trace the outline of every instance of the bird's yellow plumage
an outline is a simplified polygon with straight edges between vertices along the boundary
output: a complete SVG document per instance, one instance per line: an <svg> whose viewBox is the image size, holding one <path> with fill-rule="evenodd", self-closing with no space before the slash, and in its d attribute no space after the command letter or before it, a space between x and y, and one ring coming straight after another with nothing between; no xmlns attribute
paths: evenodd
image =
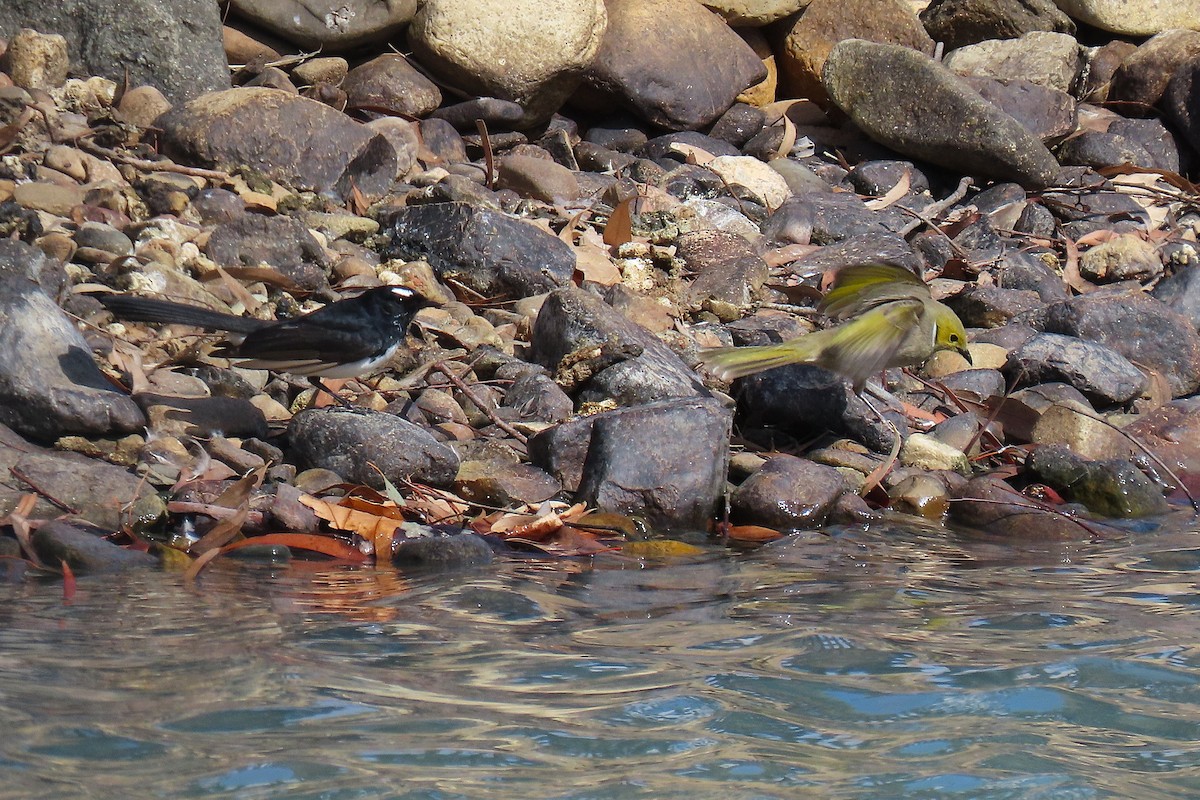
<svg viewBox="0 0 1200 800"><path fill-rule="evenodd" d="M889 367L919 365L940 349L957 351L970 361L964 325L950 308L933 299L927 286L919 278L901 267L879 264L850 265L839 270L820 307L832 319L843 324L775 345L705 349L700 354L701 363L717 378L729 380L787 364L800 363L817 365L839 373L850 379L856 391L860 391L869 377Z"/></svg>

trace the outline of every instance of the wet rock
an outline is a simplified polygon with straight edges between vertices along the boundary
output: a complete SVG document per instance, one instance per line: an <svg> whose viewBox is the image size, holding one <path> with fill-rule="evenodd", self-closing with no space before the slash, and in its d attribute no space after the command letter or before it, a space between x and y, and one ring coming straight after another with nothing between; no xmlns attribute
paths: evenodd
<svg viewBox="0 0 1200 800"><path fill-rule="evenodd" d="M948 69L957 74L987 77L1000 80L1023 80L1068 94L1072 92L1083 65L1083 52L1073 36L1061 33L1035 31L1014 39L986 41L956 50L948 56L945 63Z"/></svg>
<svg viewBox="0 0 1200 800"><path fill-rule="evenodd" d="M586 82L592 97L583 101L597 107L616 105L630 109L648 121L669 130L695 130L716 121L734 102L740 92L766 78L766 68L752 49L718 17L693 0L609 0L609 25L598 53L586 72Z"/></svg>
<svg viewBox="0 0 1200 800"><path fill-rule="evenodd" d="M666 398L708 396L695 374L680 358L649 331L626 318L595 296L574 288L554 291L547 297L535 322L531 338L531 359L556 372L556 381L583 402L607 402L619 405L636 405Z"/></svg>
<svg viewBox="0 0 1200 800"><path fill-rule="evenodd" d="M548 120L579 83L583 71L595 58L609 18L602 0L574 0L549 5L531 0L511 0L500 4L454 0L428 0L417 13L409 30L409 42L419 62L446 82L470 94L500 98L519 103L525 110L525 117L518 127L529 127Z"/></svg>
<svg viewBox="0 0 1200 800"><path fill-rule="evenodd" d="M583 417L567 421L541 431L529 438L527 446L530 461L559 480L564 490L573 493L577 491L583 474L583 466L586 459L591 438L593 417Z"/></svg>
<svg viewBox="0 0 1200 800"><path fill-rule="evenodd" d="M1052 0L935 0L920 13L920 18L933 40L944 42L948 50L991 39L1014 39L1034 31L1049 31L1074 35L1075 26L1071 19L1058 8Z"/></svg>
<svg viewBox="0 0 1200 800"><path fill-rule="evenodd" d="M857 39L901 47L932 56L935 44L910 7L898 0L813 0L801 16L787 28L778 56L781 80L791 96L809 98L827 106L829 88L821 83L827 57L840 40Z"/></svg>
<svg viewBox="0 0 1200 800"><path fill-rule="evenodd" d="M278 270L281 275L298 288L311 291L328 288L326 274L331 265L329 257L304 224L290 216L266 216L248 213L239 215L231 221L217 225L211 232L205 249L208 256L220 266L247 266Z"/></svg>
<svg viewBox="0 0 1200 800"><path fill-rule="evenodd" d="M496 186L500 189L509 189L524 197L536 199L548 203L562 203L577 199L580 195L579 182L571 170L551 160L524 155L510 154L501 159L497 175Z"/></svg>
<svg viewBox="0 0 1200 800"><path fill-rule="evenodd" d="M145 552L127 549L116 545L101 537L108 532L101 529L87 528L56 520L48 522L38 527L32 535L32 544L39 558L45 563L56 566L65 561L75 574L93 574L114 572L131 568L157 566L158 560L152 555Z"/></svg>
<svg viewBox="0 0 1200 800"><path fill-rule="evenodd" d="M770 458L734 491L731 498L731 510L737 521L782 529L811 528L822 525L835 502L844 493L845 485L841 474L834 468L786 454L780 454Z"/></svg>
<svg viewBox="0 0 1200 800"><path fill-rule="evenodd" d="M425 430L401 418L385 413L361 413L331 409L308 409L294 416L288 428L289 440L298 460L305 465L332 470L349 481L382 488L384 476L396 486L410 480L435 486L448 486L453 481L459 465L459 458L451 448L438 442Z"/></svg>
<svg viewBox="0 0 1200 800"><path fill-rule="evenodd" d="M1127 458L1134 454L1134 446L1114 425L1090 410L1085 402L1080 404L1066 403L1050 406L1044 409L1034 425L1029 438L1032 443L1040 445L1064 445L1082 458L1099 459L1122 457Z"/></svg>
<svg viewBox="0 0 1200 800"><path fill-rule="evenodd" d="M439 107L443 97L437 86L409 63L408 59L398 54L388 53L372 59L350 70L341 86L351 107L361 108L369 112L412 117L423 117Z"/></svg>
<svg viewBox="0 0 1200 800"><path fill-rule="evenodd" d="M1068 500L1082 504L1094 513L1116 518L1134 518L1166 513L1170 509L1160 487L1127 460L1090 461L1077 455L1062 444L1035 448L1027 462L1027 467L1037 478L1052 487Z"/></svg>
<svg viewBox="0 0 1200 800"><path fill-rule="evenodd" d="M1123 103L1115 107L1132 116L1143 116L1151 109L1158 107L1175 72L1200 57L1200 30L1166 30L1145 42L1121 64L1114 74L1106 97L1110 103ZM1182 28L1192 28L1195 24L1178 26Z"/></svg>
<svg viewBox="0 0 1200 800"><path fill-rule="evenodd" d="M243 87L208 94L168 111L156 122L164 131L166 151L186 161L228 170L249 166L289 186L348 197L354 188L367 197L379 196L390 187L396 173L396 155L388 141L365 126L316 101L269 89Z"/></svg>
<svg viewBox="0 0 1200 800"><path fill-rule="evenodd" d="M1187 396L1200 388L1200 336L1189 320L1150 296L1135 291L1127 293L1095 292L1050 305L1046 310L1045 331L1052 333L1060 333L1104 344L1131 361L1158 372L1165 378L1174 397Z"/></svg>
<svg viewBox="0 0 1200 800"><path fill-rule="evenodd" d="M1099 343L1053 333L1040 333L1025 342L1010 354L1005 372L1011 379L1024 385L1055 381L1062 381L1074 387L1096 402L1107 405L1126 403L1140 395L1146 385L1146 378L1140 370L1114 349Z"/></svg>
<svg viewBox="0 0 1200 800"><path fill-rule="evenodd" d="M547 472L529 464L505 463L494 461L462 461L453 485L454 491L466 500L492 506L505 507L516 504L536 504L558 495L562 488L561 484Z"/></svg>
<svg viewBox="0 0 1200 800"><path fill-rule="evenodd" d="M1124 430L1148 448L1182 478L1186 475L1200 475L1200 398L1192 397L1171 402L1140 417L1127 426ZM1106 457L1127 457L1125 453L1119 450Z"/></svg>
<svg viewBox="0 0 1200 800"><path fill-rule="evenodd" d="M398 540L393 550L392 563L401 568L440 571L475 568L489 565L494 559L493 550L481 536L467 532L450 535L430 535L422 537Z"/></svg>
<svg viewBox="0 0 1200 800"><path fill-rule="evenodd" d="M898 456L901 464L929 471L940 470L954 471L964 475L970 475L971 471L970 463L965 453L951 445L932 436L920 433L913 433L905 439Z"/></svg>
<svg viewBox="0 0 1200 800"><path fill-rule="evenodd" d="M66 38L73 73L102 76L129 86L152 85L173 101L186 100L206 91L229 88L230 79L221 44L220 10L207 0L130 0L121 4L119 12L112 7L87 0L63 0L51 3L28 0L10 0L0 5L0 36L10 38L26 27L47 34L60 34Z"/></svg>
<svg viewBox="0 0 1200 800"><path fill-rule="evenodd" d="M948 168L1014 181L1035 188L1052 183L1059 166L1046 147L1014 120L981 97L940 64L915 51L893 45L884 45L851 39L836 45L826 62L824 81L831 98L861 129L878 142L909 156L920 158Z"/></svg>
<svg viewBox="0 0 1200 800"><path fill-rule="evenodd" d="M894 430L884 423L850 387L844 379L836 374L818 367L806 365L789 365L748 376L736 384L739 414L746 425L770 424L803 440L826 433L849 435L876 451L887 452L896 440ZM893 415L887 407L880 404L879 408L902 432L907 428L902 416Z"/></svg>
<svg viewBox="0 0 1200 800"><path fill-rule="evenodd" d="M593 415L591 437L577 498L601 510L642 517L654 528L706 530L713 517L725 483L731 422L731 413L711 400L696 399L665 401Z"/></svg>
<svg viewBox="0 0 1200 800"><path fill-rule="evenodd" d="M575 265L575 256L570 247L555 236L524 222L491 210L474 208L464 203L436 203L402 208L381 216L380 223L390 238L383 254L389 258L425 259L442 279L451 278L488 297L508 293L520 298L570 283Z"/></svg>
<svg viewBox="0 0 1200 800"><path fill-rule="evenodd" d="M951 519L958 523L991 535L1036 540L1089 539L1095 527L1087 523L1082 523L1063 513L1049 508L1017 492L1001 480L985 476L972 479L957 494L950 510Z"/></svg>
<svg viewBox="0 0 1200 800"><path fill-rule="evenodd" d="M129 398L119 393L94 365L90 347L68 317L34 282L52 267L41 252L18 242L0 240L0 421L31 437L48 440L70 433L99 435L132 432L146 423L141 413Z"/></svg>
<svg viewBox="0 0 1200 800"><path fill-rule="evenodd" d="M690 300L694 306L711 308L715 304L726 304L734 310L742 308L758 295L769 276L767 264L740 235L715 231L698 231L681 235L676 241L677 254L695 275L689 290ZM718 311L718 315L729 319Z"/></svg>
<svg viewBox="0 0 1200 800"><path fill-rule="evenodd" d="M53 518L63 515L64 509L44 498L51 497L72 509L73 516L109 530L116 530L126 522L139 525L152 523L165 512L164 502L143 480L121 467L78 454L44 449L23 439L10 429L0 426L0 473L10 477L0 488L0 515L11 513L23 495L36 485L39 498L30 514L30 518Z"/></svg>
<svg viewBox="0 0 1200 800"><path fill-rule="evenodd" d="M1121 34L1137 36L1151 35L1173 28L1193 27L1200 16L1200 5L1194 0L1181 0L1177 2L1165 3L1143 0L1055 0L1060 8L1075 20L1105 30Z"/></svg>
<svg viewBox="0 0 1200 800"><path fill-rule="evenodd" d="M362 45L385 41L397 35L413 17L418 4L417 0L393 0L387 3L379 3L368 0L348 0L315 6L294 0L232 0L230 6L237 15L286 40L308 49L317 49L326 52L338 52Z"/></svg>

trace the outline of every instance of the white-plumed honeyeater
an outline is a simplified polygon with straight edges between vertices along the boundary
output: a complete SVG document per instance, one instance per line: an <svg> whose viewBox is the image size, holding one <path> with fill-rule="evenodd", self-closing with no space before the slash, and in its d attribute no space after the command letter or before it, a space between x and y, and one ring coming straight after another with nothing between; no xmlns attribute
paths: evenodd
<svg viewBox="0 0 1200 800"><path fill-rule="evenodd" d="M887 368L920 365L938 350L954 350L971 362L964 325L951 308L933 299L927 285L906 269L892 265L866 264L843 267L835 275L834 282L818 308L839 325L774 345L712 348L700 351L700 362L715 376L725 381L788 364L813 364L848 377L856 391L861 392L868 378Z"/></svg>

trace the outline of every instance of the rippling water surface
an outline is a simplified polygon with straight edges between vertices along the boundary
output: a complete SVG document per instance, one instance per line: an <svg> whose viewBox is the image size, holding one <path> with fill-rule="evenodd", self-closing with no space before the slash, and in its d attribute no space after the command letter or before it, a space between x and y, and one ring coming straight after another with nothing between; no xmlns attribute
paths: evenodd
<svg viewBox="0 0 1200 800"><path fill-rule="evenodd" d="M1165 528L1131 529L1124 538L1075 543L1004 543L935 530L880 526L804 534L746 554L714 547L699 557L647 562L612 553L590 562L521 563L483 572L411 577L391 571L295 565L282 571L217 562L191 588L169 572L81 579L72 605L65 605L56 582L0 587L0 797L9 798L564 798L1198 798L1200 789L1200 524L1182 516Z"/></svg>

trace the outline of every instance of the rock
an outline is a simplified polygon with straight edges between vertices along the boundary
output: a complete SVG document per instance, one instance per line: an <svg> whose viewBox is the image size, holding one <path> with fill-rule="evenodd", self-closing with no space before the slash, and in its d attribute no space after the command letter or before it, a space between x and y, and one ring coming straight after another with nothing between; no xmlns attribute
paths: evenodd
<svg viewBox="0 0 1200 800"><path fill-rule="evenodd" d="M746 156L719 156L707 164L708 168L718 175L727 186L744 188L759 202L770 210L774 210L783 204L792 194L785 179L768 165L759 159Z"/></svg>
<svg viewBox="0 0 1200 800"><path fill-rule="evenodd" d="M483 120L490 129L510 129L520 125L525 115L524 108L518 103L512 101L488 97L478 97L441 107L430 115L434 118L445 120L461 131L475 132L477 121Z"/></svg>
<svg viewBox="0 0 1200 800"><path fill-rule="evenodd" d="M945 301L968 327L996 328L1004 324L1016 315L1041 308L1043 303L1037 292L977 284L969 284L963 291Z"/></svg>
<svg viewBox="0 0 1200 800"><path fill-rule="evenodd" d="M1135 518L1167 513L1169 507L1161 488L1127 460L1090 461L1077 455L1062 444L1035 448L1027 461L1027 468L1040 480L1052 487L1068 500L1082 504L1094 513L1116 518Z"/></svg>
<svg viewBox="0 0 1200 800"><path fill-rule="evenodd" d="M1043 144L1012 119L982 98L941 65L914 51L898 46L877 44L860 40L847 40L836 45L826 63L824 82L831 98L873 139L911 157L922 158L948 168L1014 181L1032 187L1049 186L1058 171L1058 164Z"/></svg>
<svg viewBox="0 0 1200 800"><path fill-rule="evenodd" d="M565 288L551 293L546 299L535 322L531 338L530 359L556 372L556 381L583 402L606 402L621 405L638 405L666 398L708 396L696 375L679 357L650 332L627 319L595 296L574 288Z"/></svg>
<svg viewBox="0 0 1200 800"><path fill-rule="evenodd" d="M1104 344L1133 362L1159 373L1165 378L1174 398L1190 395L1200 388L1200 336L1189 320L1150 296L1135 291L1127 293L1111 293L1095 292L1052 304L1046 310L1045 331L1052 333L1060 333Z"/></svg>
<svg viewBox="0 0 1200 800"><path fill-rule="evenodd" d="M459 458L451 448L438 442L425 430L401 418L385 413L360 413L335 409L308 409L294 416L288 427L288 436L296 456L301 463L334 471L348 481L383 488L383 477L397 485L409 480L440 487L449 486L458 470Z"/></svg>
<svg viewBox="0 0 1200 800"><path fill-rule="evenodd" d="M1149 0L1055 0L1059 7L1073 19L1101 29L1124 35L1139 36L1152 35L1173 28L1195 28L1200 17L1200 0L1179 0L1171 2L1157 2Z"/></svg>
<svg viewBox="0 0 1200 800"><path fill-rule="evenodd" d="M955 74L988 77L999 80L1024 80L1067 94L1071 93L1080 74L1084 62L1082 49L1073 36L1062 33L1035 31L1016 39L990 40L953 51L946 59L945 66Z"/></svg>
<svg viewBox="0 0 1200 800"><path fill-rule="evenodd" d="M919 16L933 40L944 42L948 50L992 39L1015 39L1033 31L1048 31L1074 35L1076 28L1071 19L1058 8L1052 0L933 0Z"/></svg>
<svg viewBox="0 0 1200 800"><path fill-rule="evenodd" d="M1123 430L1135 438L1171 468L1181 478L1200 475L1200 398L1194 397L1174 401L1151 411L1135 420ZM1109 455L1101 457L1128 457L1124 451L1118 449Z"/></svg>
<svg viewBox="0 0 1200 800"><path fill-rule="evenodd" d="M1107 94L1109 104L1120 103L1116 108L1124 110L1131 116L1144 116L1151 109L1158 107L1174 74L1183 66L1193 64L1200 56L1200 30L1165 30L1145 42L1122 62L1113 75ZM1195 4L1200 15L1200 0L1182 0L1181 4ZM1200 16L1195 16L1191 26L1176 26L1182 28L1200 26Z"/></svg>
<svg viewBox="0 0 1200 800"><path fill-rule="evenodd" d="M760 109L740 101L729 108L713 125L709 132L709 136L728 142L732 145L740 148L754 136L763 130L767 114Z"/></svg>
<svg viewBox="0 0 1200 800"><path fill-rule="evenodd" d="M575 267L575 256L570 247L556 236L527 223L487 209L474 208L464 203L435 203L401 208L380 216L380 222L390 241L383 254L388 258L425 259L442 279L450 278L485 296L508 294L521 298L570 283Z"/></svg>
<svg viewBox="0 0 1200 800"><path fill-rule="evenodd" d="M84 203L84 192L82 188L74 185L60 185L38 182L21 183L14 188L12 197L15 202L26 208L62 217L69 217L73 209Z"/></svg>
<svg viewBox="0 0 1200 800"><path fill-rule="evenodd" d="M821 82L826 61L834 47L842 40L855 39L901 47L931 56L934 51L934 43L910 7L899 0L813 0L794 23L786 25L782 48L778 48L778 61L782 82L790 96L812 99L822 105L828 105L828 87Z"/></svg>
<svg viewBox="0 0 1200 800"><path fill-rule="evenodd" d="M845 490L845 484L840 473L834 468L786 454L771 457L733 492L731 499L731 513L739 522L762 525L779 529L813 528L822 525L834 504Z"/></svg>
<svg viewBox="0 0 1200 800"><path fill-rule="evenodd" d="M325 83L340 85L349 73L349 64L345 58L335 57L320 57L312 58L294 66L291 70L292 77L299 83L310 85Z"/></svg>
<svg viewBox="0 0 1200 800"><path fill-rule="evenodd" d="M347 197L354 189L368 197L378 196L391 187L396 171L396 154L385 137L316 101L270 89L245 87L207 94L167 112L156 123L163 129L167 151L190 163L198 163L226 170L248 166L293 187Z"/></svg>
<svg viewBox="0 0 1200 800"><path fill-rule="evenodd" d="M132 432L146 423L141 413L129 398L119 393L95 366L89 346L73 323L34 281L51 267L41 252L16 241L0 241L0 421L31 437L48 441L71 433L97 435Z"/></svg>
<svg viewBox="0 0 1200 800"><path fill-rule="evenodd" d="M1080 257L1079 268L1082 275L1089 280L1104 283L1128 280L1146 281L1161 274L1164 268L1156 248L1143 238L1133 234L1119 234L1086 250Z"/></svg>
<svg viewBox="0 0 1200 800"><path fill-rule="evenodd" d="M788 16L802 9L806 4L806 0L704 0L705 7L718 14L731 26L741 26L752 28L764 26Z"/></svg>
<svg viewBox="0 0 1200 800"><path fill-rule="evenodd" d="M32 544L39 558L44 562L55 567L65 560L74 574L93 574L114 572L131 568L156 566L158 561L154 556L146 552L122 548L102 538L108 531L77 526L67 522L55 520L41 525L32 533Z"/></svg>
<svg viewBox="0 0 1200 800"><path fill-rule="evenodd" d="M1140 370L1112 348L1099 343L1052 333L1040 333L1028 340L1010 354L1005 373L1013 380L1025 385L1056 381L1062 381L1074 387L1093 400L1106 405L1126 403L1139 396L1146 386L1146 379Z"/></svg>
<svg viewBox="0 0 1200 800"><path fill-rule="evenodd" d="M204 252L216 263L225 267L253 267L268 270L274 269L291 284L301 289L311 291L328 289L327 272L331 266L330 258L305 225L295 218L286 216L266 216L248 213L239 215L230 221L217 224L210 233Z"/></svg>
<svg viewBox="0 0 1200 800"><path fill-rule="evenodd" d="M530 437L527 446L530 461L559 480L564 490L573 493L577 491L581 480L591 438L593 417L580 417L548 428Z"/></svg>
<svg viewBox="0 0 1200 800"><path fill-rule="evenodd" d="M409 28L409 42L418 61L446 83L470 94L493 97L520 103L526 115L517 127L531 127L549 119L578 85L584 70L595 60L609 20L602 0L569 0L549 5L531 0L510 0L501 3L454 0L429 0L422 5Z"/></svg>
<svg viewBox="0 0 1200 800"><path fill-rule="evenodd" d="M666 401L601 413L592 417L592 433L577 499L599 509L644 518L653 528L706 530L713 519L725 482L731 421L730 411L707 399L690 399Z"/></svg>
<svg viewBox="0 0 1200 800"><path fill-rule="evenodd" d="M172 102L186 100L206 92L230 87L230 77L222 49L220 10L207 0L129 0L118 7L89 0L61 0L52 4L35 0L8 0L0 6L0 37L11 38L23 28L33 28L43 34L62 34L70 51L71 73L105 77L128 86L150 85L158 88Z"/></svg>
<svg viewBox="0 0 1200 800"><path fill-rule="evenodd" d="M419 0L390 0L386 4L366 0L344 0L315 5L293 0L231 0L230 6L236 14L277 35L306 49L320 50L326 53L339 52L374 43L382 43L394 37L412 20Z"/></svg>
<svg viewBox="0 0 1200 800"><path fill-rule="evenodd" d="M743 308L759 295L769 275L768 265L741 236L717 231L697 231L681 235L675 242L678 256L695 275L689 290L689 299L694 308L712 308L714 304L725 304L735 310Z"/></svg>
<svg viewBox="0 0 1200 800"><path fill-rule="evenodd" d="M1060 162L1065 165L1085 166L1100 169L1127 163L1148 168L1155 168L1155 160L1146 149L1120 135L1104 131L1084 131L1079 135L1064 142L1057 152Z"/></svg>
<svg viewBox="0 0 1200 800"><path fill-rule="evenodd" d="M515 154L510 154L501 159L496 180L496 187L500 189L511 189L521 196L536 199L548 203L563 203L578 199L580 195L579 182L571 170L548 159Z"/></svg>
<svg viewBox="0 0 1200 800"><path fill-rule="evenodd" d="M489 565L494 559L493 551L484 538L473 533L465 532L451 535L432 535L419 538L401 539L396 542L392 555L392 563L402 568L435 571L444 571L475 568Z"/></svg>
<svg viewBox="0 0 1200 800"><path fill-rule="evenodd" d="M631 110L648 121L669 130L694 130L713 123L734 103L740 92L766 78L766 68L752 49L719 18L693 0L609 0L609 24L600 48L584 76L592 97L581 98L589 105L605 109L614 104Z"/></svg>
<svg viewBox="0 0 1200 800"><path fill-rule="evenodd" d="M1196 329L1200 331L1200 264L1192 264L1178 270L1157 284L1150 292L1154 297L1190 320Z"/></svg>
<svg viewBox="0 0 1200 800"><path fill-rule="evenodd" d="M1091 459L1101 459L1134 456L1134 448L1127 438L1111 424L1086 408L1086 404L1071 404L1052 405L1045 409L1034 425L1030 437L1031 442L1038 445L1064 445L1081 457Z"/></svg>
<svg viewBox="0 0 1200 800"><path fill-rule="evenodd" d="M1162 101L1169 119L1175 123L1185 141L1195 150L1200 151L1200 97L1200 60L1183 65L1174 72L1169 82Z"/></svg>
<svg viewBox="0 0 1200 800"><path fill-rule="evenodd" d="M425 117L440 106L443 96L436 85L410 64L403 55L388 53L376 57L350 70L341 85L350 107L364 108L368 113L415 117Z"/></svg>
<svg viewBox="0 0 1200 800"><path fill-rule="evenodd" d="M850 193L827 194L811 193L791 198L775 211L761 226L764 238L777 245L793 243L828 245L843 242L859 237L882 237L891 233L879 215L867 208L858 197Z"/></svg>
<svg viewBox="0 0 1200 800"><path fill-rule="evenodd" d="M954 447L929 435L918 433L912 433L905 440L899 454L900 463L906 466L913 466L927 471L946 470L957 472L964 475L970 475L971 471L970 463L965 453Z"/></svg>
<svg viewBox="0 0 1200 800"><path fill-rule="evenodd" d="M1045 199L1054 216L1063 222L1060 233L1077 239L1095 231L1136 232L1148 229L1150 225L1149 217L1136 200L1119 192L1098 189L1086 193L1082 196L1074 193L1046 192Z"/></svg>
<svg viewBox="0 0 1200 800"><path fill-rule="evenodd" d="M1088 62L1078 90L1078 96L1082 101L1100 104L1106 101L1112 78L1121 63L1137 49L1137 45L1123 40L1114 40L1094 49L1087 51Z"/></svg>
<svg viewBox="0 0 1200 800"><path fill-rule="evenodd" d="M573 412L573 403L570 398L548 375L530 371L517 377L508 388L504 397L503 405L518 412L522 421L531 421L557 423L569 419ZM500 380L502 372L498 372L496 377Z"/></svg>
<svg viewBox="0 0 1200 800"><path fill-rule="evenodd" d="M818 367L806 365L788 365L746 377L737 384L739 416L747 425L767 423L801 439L806 439L826 433L849 435L877 452L888 452L896 439L893 429L882 422L841 376ZM902 432L907 428L903 418L893 414L886 406L878 406Z"/></svg>
<svg viewBox="0 0 1200 800"><path fill-rule="evenodd" d="M1077 118L1076 102L1070 94L1022 79L999 80L991 78L970 76L965 78L965 83L1002 111L1015 119L1028 131L1049 146L1061 141L1075 131L1078 123Z"/></svg>
<svg viewBox="0 0 1200 800"><path fill-rule="evenodd" d="M9 40L6 55L8 70L14 84L23 88L46 90L63 86L68 76L69 60L66 38L57 34L45 34L26 28L19 32Z"/></svg>
<svg viewBox="0 0 1200 800"><path fill-rule="evenodd" d="M538 504L553 497L561 491L562 485L545 471L529 464L501 463L494 461L462 461L453 485L454 492L468 501L496 507L506 507L517 504Z"/></svg>
<svg viewBox="0 0 1200 800"><path fill-rule="evenodd" d="M1045 506L1020 494L998 478L985 476L972 479L958 492L950 511L951 519L960 524L968 526L990 535L1035 540L1086 540L1092 537L1094 526L1077 521L1068 515Z"/></svg>
<svg viewBox="0 0 1200 800"><path fill-rule="evenodd" d="M146 414L148 427L156 433L165 435L207 437L217 434L236 437L249 436L261 438L268 434L267 422L262 412L247 400L228 397L183 397L167 396L149 393L139 393L133 398Z"/></svg>
<svg viewBox="0 0 1200 800"><path fill-rule="evenodd" d="M121 467L78 454L45 449L23 439L10 429L0 426L0 472L11 477L0 488L0 516L12 512L31 486L38 486L39 498L29 518L56 518L64 513L64 509L43 498L48 495L72 508L74 517L111 531L127 523L135 526L150 525L165 512L165 503L145 481Z"/></svg>

